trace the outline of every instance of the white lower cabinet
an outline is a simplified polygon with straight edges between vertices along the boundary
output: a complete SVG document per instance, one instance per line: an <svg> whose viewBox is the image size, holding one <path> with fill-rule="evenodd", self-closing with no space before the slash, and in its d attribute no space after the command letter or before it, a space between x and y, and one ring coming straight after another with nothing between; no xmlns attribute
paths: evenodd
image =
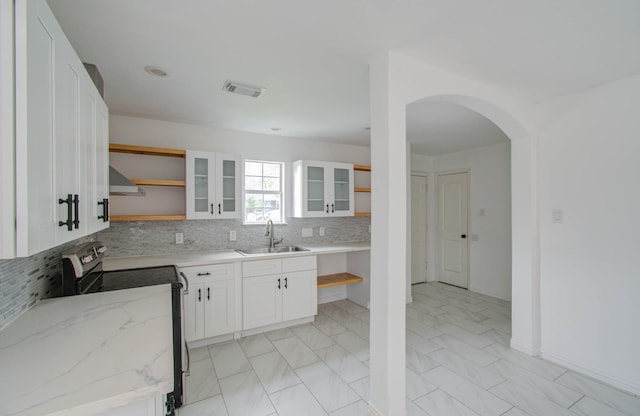
<svg viewBox="0 0 640 416"><path fill-rule="evenodd" d="M185 276L189 283L188 293L184 294L184 324L186 341L190 342L226 334L233 333L236 329L236 267L235 263L181 268L180 272Z"/></svg>
<svg viewBox="0 0 640 416"><path fill-rule="evenodd" d="M243 288L243 329L245 330L317 315L317 269L316 256L301 256L292 258L249 261L242 263Z"/></svg>

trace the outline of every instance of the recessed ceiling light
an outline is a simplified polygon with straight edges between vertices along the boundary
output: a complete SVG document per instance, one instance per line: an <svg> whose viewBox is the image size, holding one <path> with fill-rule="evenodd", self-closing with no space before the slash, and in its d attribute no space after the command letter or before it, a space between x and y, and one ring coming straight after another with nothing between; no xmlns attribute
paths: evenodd
<svg viewBox="0 0 640 416"><path fill-rule="evenodd" d="M168 76L168 73L164 70L158 67L154 66L147 66L144 68L147 73L153 76L161 78L164 78Z"/></svg>
<svg viewBox="0 0 640 416"><path fill-rule="evenodd" d="M279 131L282 129L279 127L272 127L271 130L274 131Z"/></svg>

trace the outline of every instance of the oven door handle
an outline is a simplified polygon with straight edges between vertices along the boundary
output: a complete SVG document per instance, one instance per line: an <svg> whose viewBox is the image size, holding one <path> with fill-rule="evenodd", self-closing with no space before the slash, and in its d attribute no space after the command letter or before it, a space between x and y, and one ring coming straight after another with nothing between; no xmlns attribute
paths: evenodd
<svg viewBox="0 0 640 416"><path fill-rule="evenodd" d="M190 353L188 345L186 341L185 340L184 344L187 357L187 367L185 371L184 372L185 376L189 376L190 374Z"/></svg>
<svg viewBox="0 0 640 416"><path fill-rule="evenodd" d="M186 295L189 294L189 282L185 273L181 271L181 272L178 273L181 275L185 282L186 286L183 293Z"/></svg>

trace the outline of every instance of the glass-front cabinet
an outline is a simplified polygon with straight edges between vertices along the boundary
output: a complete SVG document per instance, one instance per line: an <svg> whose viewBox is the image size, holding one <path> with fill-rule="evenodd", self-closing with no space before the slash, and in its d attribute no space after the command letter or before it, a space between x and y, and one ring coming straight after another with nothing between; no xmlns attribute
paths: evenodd
<svg viewBox="0 0 640 416"><path fill-rule="evenodd" d="M294 217L321 217L354 216L353 200L354 201L353 165L341 163L308 161L297 161L293 163L294 201Z"/></svg>
<svg viewBox="0 0 640 416"><path fill-rule="evenodd" d="M234 155L188 150L186 154L186 211L187 219L208 219L217 218L221 219L240 218L241 214L240 205L241 192L240 187L241 157Z"/></svg>

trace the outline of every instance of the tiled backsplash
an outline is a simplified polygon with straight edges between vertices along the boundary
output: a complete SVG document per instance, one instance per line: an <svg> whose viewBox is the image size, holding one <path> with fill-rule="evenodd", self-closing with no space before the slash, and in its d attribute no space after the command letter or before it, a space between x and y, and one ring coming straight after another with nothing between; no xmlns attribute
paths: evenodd
<svg viewBox="0 0 640 416"><path fill-rule="evenodd" d="M269 240L264 235L265 225L243 225L240 220L190 220L188 221L170 221L112 222L110 228L98 233L98 239L105 243L108 249L107 256L113 257L179 253L188 251L203 252L213 250L245 248L267 245ZM284 238L283 245L292 245L317 244L336 242L370 240L369 226L370 217L345 217L343 218L328 218L306 219L289 218L286 224L274 224L275 239ZM175 245L175 233L183 233L185 244ZM313 228L313 237L302 237L302 228ZM229 231L236 231L236 242L229 241ZM325 236L319 236L319 227L325 227Z"/></svg>
<svg viewBox="0 0 640 416"><path fill-rule="evenodd" d="M62 265L61 254L69 247L96 238L91 235L37 254L30 257L7 260L0 260L0 329L5 327L38 300L57 296L61 294L61 281Z"/></svg>

